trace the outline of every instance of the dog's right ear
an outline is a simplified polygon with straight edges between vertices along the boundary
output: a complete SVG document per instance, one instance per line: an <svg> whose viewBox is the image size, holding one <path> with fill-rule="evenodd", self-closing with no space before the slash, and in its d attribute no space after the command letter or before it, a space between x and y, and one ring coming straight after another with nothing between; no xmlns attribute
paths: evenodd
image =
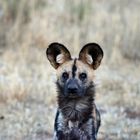
<svg viewBox="0 0 140 140"><path fill-rule="evenodd" d="M46 51L46 53L47 57L51 64L56 70L60 65L69 60L71 60L71 56L70 53L67 48L63 45L59 43L55 42L53 43L51 43L48 47Z"/></svg>

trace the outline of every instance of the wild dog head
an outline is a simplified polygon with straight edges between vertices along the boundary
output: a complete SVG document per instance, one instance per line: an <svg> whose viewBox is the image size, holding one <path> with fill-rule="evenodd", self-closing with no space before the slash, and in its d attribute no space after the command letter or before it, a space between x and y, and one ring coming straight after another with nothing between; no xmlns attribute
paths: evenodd
<svg viewBox="0 0 140 140"><path fill-rule="evenodd" d="M57 85L61 95L68 98L73 98L86 96L86 94L88 94L87 90L91 88L90 87L93 83L94 74L94 70L96 70L99 66L103 57L103 52L101 48L98 44L94 43L89 43L84 46L81 50L78 58L72 58L70 53L67 48L63 45L55 42L49 45L46 52L47 57L51 64L57 71Z"/></svg>

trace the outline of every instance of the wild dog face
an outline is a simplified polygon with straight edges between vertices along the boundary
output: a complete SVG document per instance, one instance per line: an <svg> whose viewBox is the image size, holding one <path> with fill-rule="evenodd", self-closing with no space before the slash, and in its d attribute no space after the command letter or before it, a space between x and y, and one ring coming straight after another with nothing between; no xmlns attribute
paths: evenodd
<svg viewBox="0 0 140 140"><path fill-rule="evenodd" d="M79 58L72 59L71 55L67 48L63 45L59 43L54 43L50 44L46 52L48 60L49 60L52 66L56 69L57 69L57 84L58 86L61 91L62 96L64 96L70 98L74 98L86 96L86 95L88 92L87 91L92 84L94 76L94 72L93 71L97 69L99 66L103 57L103 52L101 48L98 44L94 43L90 43L85 45L81 50L79 54Z"/></svg>

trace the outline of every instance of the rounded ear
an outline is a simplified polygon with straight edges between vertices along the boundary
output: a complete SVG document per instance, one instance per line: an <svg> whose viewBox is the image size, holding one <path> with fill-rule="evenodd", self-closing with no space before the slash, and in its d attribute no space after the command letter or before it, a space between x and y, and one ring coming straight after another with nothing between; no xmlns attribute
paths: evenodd
<svg viewBox="0 0 140 140"><path fill-rule="evenodd" d="M89 64L94 70L98 68L100 64L103 57L103 51L99 45L95 43L89 43L85 45L81 50L79 54L79 60L83 61L85 63Z"/></svg>
<svg viewBox="0 0 140 140"><path fill-rule="evenodd" d="M69 60L71 60L71 56L70 53L67 48L63 45L59 43L55 42L53 43L51 43L48 47L46 51L46 53L47 57L51 64L56 70L60 65Z"/></svg>

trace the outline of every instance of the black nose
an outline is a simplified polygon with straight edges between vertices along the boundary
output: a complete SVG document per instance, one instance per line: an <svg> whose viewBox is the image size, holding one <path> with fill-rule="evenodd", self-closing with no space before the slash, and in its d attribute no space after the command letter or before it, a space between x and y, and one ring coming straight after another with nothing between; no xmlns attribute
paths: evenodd
<svg viewBox="0 0 140 140"><path fill-rule="evenodd" d="M68 86L68 92L71 93L77 93L78 92L78 88L77 84L74 83L70 83Z"/></svg>
<svg viewBox="0 0 140 140"><path fill-rule="evenodd" d="M73 94L74 93L78 93L78 87L77 80L73 79L71 79L68 81L67 88L68 93Z"/></svg>
<svg viewBox="0 0 140 140"><path fill-rule="evenodd" d="M78 88L74 87L68 87L68 92L71 93L77 93L78 92Z"/></svg>

